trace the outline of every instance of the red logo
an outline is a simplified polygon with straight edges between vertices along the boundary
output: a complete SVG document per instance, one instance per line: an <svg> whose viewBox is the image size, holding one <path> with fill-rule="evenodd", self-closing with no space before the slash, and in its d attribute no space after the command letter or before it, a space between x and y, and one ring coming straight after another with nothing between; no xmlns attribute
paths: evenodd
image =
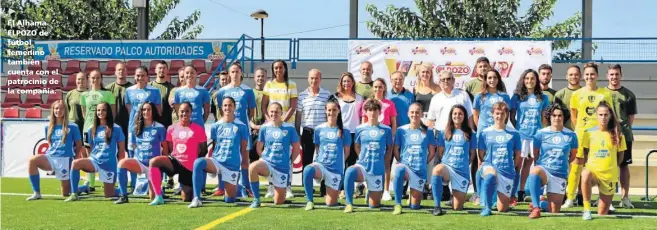
<svg viewBox="0 0 657 230"><path fill-rule="evenodd" d="M426 48L425 48L422 46L418 46L413 49L412 48L412 52L414 55L421 54L426 54L424 55L428 54Z"/></svg>
<svg viewBox="0 0 657 230"><path fill-rule="evenodd" d="M457 63L452 64L451 62L448 62L444 65L440 65L436 67L436 72L439 73L444 70L447 70L451 72L456 75L465 75L469 74L472 70L472 68L464 64L455 64Z"/></svg>
<svg viewBox="0 0 657 230"><path fill-rule="evenodd" d="M514 55L514 52L512 48L510 47L503 47L497 51L501 55Z"/></svg>
<svg viewBox="0 0 657 230"><path fill-rule="evenodd" d="M440 51L442 55L456 55L456 49L455 49L452 47L443 47Z"/></svg>
<svg viewBox="0 0 657 230"><path fill-rule="evenodd" d="M388 47L384 48L383 52L386 54L399 54L399 51L397 47L390 45L392 46L386 46Z"/></svg>
<svg viewBox="0 0 657 230"><path fill-rule="evenodd" d="M355 50L356 54L370 54L371 52L369 48L361 46L358 46Z"/></svg>
<svg viewBox="0 0 657 230"><path fill-rule="evenodd" d="M483 48L479 47L474 47L468 51L472 55L485 55L485 50Z"/></svg>
<svg viewBox="0 0 657 230"><path fill-rule="evenodd" d="M533 47L527 50L528 55L533 56L539 55L542 56L544 55L543 50L540 48Z"/></svg>
<svg viewBox="0 0 657 230"><path fill-rule="evenodd" d="M49 144L47 140L48 139L43 138L37 142L33 148L33 155L44 154L46 154L47 149L49 148Z"/></svg>

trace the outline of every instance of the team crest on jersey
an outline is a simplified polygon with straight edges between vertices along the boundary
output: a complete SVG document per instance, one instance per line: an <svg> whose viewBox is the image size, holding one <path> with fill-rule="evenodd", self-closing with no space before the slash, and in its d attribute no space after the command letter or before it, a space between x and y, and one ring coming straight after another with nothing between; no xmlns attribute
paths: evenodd
<svg viewBox="0 0 657 230"><path fill-rule="evenodd" d="M512 139L512 135L510 134L506 134L505 136L507 140L511 140Z"/></svg>
<svg viewBox="0 0 657 230"><path fill-rule="evenodd" d="M230 133L231 129L227 128L223 128L225 129L222 129L220 135L221 137L225 137L229 136L231 132Z"/></svg>
<svg viewBox="0 0 657 230"><path fill-rule="evenodd" d="M60 129L55 131L55 136L62 136L63 132L64 131Z"/></svg>
<svg viewBox="0 0 657 230"><path fill-rule="evenodd" d="M372 137L376 137L377 135L377 131L375 130L371 130L369 133L370 136Z"/></svg>
<svg viewBox="0 0 657 230"><path fill-rule="evenodd" d="M152 135L148 132L144 132L143 134L144 138L150 138L150 135Z"/></svg>
<svg viewBox="0 0 657 230"><path fill-rule="evenodd" d="M198 96L199 92L195 90L190 90L192 91L189 91L184 94L186 98L192 98Z"/></svg>
<svg viewBox="0 0 657 230"><path fill-rule="evenodd" d="M98 138L105 138L105 132L98 132L97 135Z"/></svg>
<svg viewBox="0 0 657 230"><path fill-rule="evenodd" d="M279 131L274 131L272 134L273 137L277 139L280 138L281 134Z"/></svg>
<svg viewBox="0 0 657 230"><path fill-rule="evenodd" d="M592 103L594 102L596 97L592 95L591 95L589 96L588 97L588 101Z"/></svg>
<svg viewBox="0 0 657 230"><path fill-rule="evenodd" d="M151 135L154 136L156 135L156 130L154 129L150 131Z"/></svg>
<svg viewBox="0 0 657 230"><path fill-rule="evenodd" d="M463 137L462 135L454 135L453 138L455 142L462 142L460 141L464 138Z"/></svg>
<svg viewBox="0 0 657 230"><path fill-rule="evenodd" d="M178 152L179 153L184 153L187 149L187 148L186 144L178 144L177 146L176 144L176 149Z"/></svg>
<svg viewBox="0 0 657 230"><path fill-rule="evenodd" d="M240 97L244 96L244 91L235 91L230 93L230 97L237 98L235 97Z"/></svg>
<svg viewBox="0 0 657 230"><path fill-rule="evenodd" d="M144 93L138 93L137 95L136 93L136 98L139 100L143 100L146 96L148 94Z"/></svg>
<svg viewBox="0 0 657 230"><path fill-rule="evenodd" d="M505 141L505 137L503 136L497 136L495 139L497 143L503 143Z"/></svg>
<svg viewBox="0 0 657 230"><path fill-rule="evenodd" d="M283 136L287 136L288 132L288 130L282 130Z"/></svg>
<svg viewBox="0 0 657 230"><path fill-rule="evenodd" d="M328 132L326 136L327 136L328 139L335 139L337 136L338 135L334 132Z"/></svg>
<svg viewBox="0 0 657 230"><path fill-rule="evenodd" d="M536 98L529 98L528 101L530 105L536 105L537 103L537 102Z"/></svg>
<svg viewBox="0 0 657 230"><path fill-rule="evenodd" d="M418 141L419 139L419 135L417 134L412 134L411 136L411 140L414 141Z"/></svg>
<svg viewBox="0 0 657 230"><path fill-rule="evenodd" d="M238 131L238 127L237 126L233 126L232 131L233 129L233 133L236 133Z"/></svg>
<svg viewBox="0 0 657 230"><path fill-rule="evenodd" d="M188 132L179 132L178 136L179 136L180 139L184 139L188 136L187 133Z"/></svg>
<svg viewBox="0 0 657 230"><path fill-rule="evenodd" d="M556 136L552 138L552 142L555 144L557 144L561 143L561 137L557 136Z"/></svg>

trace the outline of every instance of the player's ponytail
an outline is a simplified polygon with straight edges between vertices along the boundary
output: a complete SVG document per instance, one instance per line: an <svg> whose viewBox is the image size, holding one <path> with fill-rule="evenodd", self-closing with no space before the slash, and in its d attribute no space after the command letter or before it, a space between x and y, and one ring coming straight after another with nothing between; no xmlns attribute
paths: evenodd
<svg viewBox="0 0 657 230"><path fill-rule="evenodd" d="M615 146L619 146L621 137L620 136L621 134L619 125L615 114L611 108L611 106L605 101L601 101L603 102L600 102L596 109L596 110L600 108L607 108L609 115L610 113L610 117L606 125L605 126L610 134L611 138L612 141Z"/></svg>

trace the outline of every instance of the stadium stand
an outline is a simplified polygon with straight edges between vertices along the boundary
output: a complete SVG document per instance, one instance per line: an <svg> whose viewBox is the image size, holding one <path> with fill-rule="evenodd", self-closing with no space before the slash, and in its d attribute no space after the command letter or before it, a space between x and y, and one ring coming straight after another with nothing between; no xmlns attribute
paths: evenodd
<svg viewBox="0 0 657 230"><path fill-rule="evenodd" d="M55 89L59 89L60 91L63 87L62 76L60 75L48 75L47 79L46 88ZM78 69L79 71L79 68Z"/></svg>
<svg viewBox="0 0 657 230"><path fill-rule="evenodd" d="M97 60L88 60L86 61L86 65L84 71L87 74L95 69L99 69L100 71L100 62Z"/></svg>
<svg viewBox="0 0 657 230"><path fill-rule="evenodd" d="M32 64L28 66L28 70L34 71L41 70L42 70L42 62L39 61L38 63Z"/></svg>
<svg viewBox="0 0 657 230"><path fill-rule="evenodd" d="M24 102L18 105L19 107L24 108L31 108L36 106L40 106L43 104L42 95L40 94L34 93L30 93L29 95L28 93Z"/></svg>
<svg viewBox="0 0 657 230"><path fill-rule="evenodd" d="M52 73L55 71L62 72L61 63L61 61L57 60L49 60L47 63L47 65L46 70L47 70Z"/></svg>
<svg viewBox="0 0 657 230"><path fill-rule="evenodd" d="M142 62L138 60L129 60L126 64L127 74L130 75L134 75L136 68L137 68L142 65Z"/></svg>
<svg viewBox="0 0 657 230"><path fill-rule="evenodd" d="M18 108L12 107L8 108L3 108L3 118L19 118L19 112Z"/></svg>
<svg viewBox="0 0 657 230"><path fill-rule="evenodd" d="M115 69L116 65L121 61L115 60L110 60L109 62L108 60L105 70L101 72L103 73L101 74L106 75L114 75L115 73Z"/></svg>
<svg viewBox="0 0 657 230"><path fill-rule="evenodd" d="M178 74L178 70L184 66L185 64L184 60L174 60L170 61L169 75L172 76L177 76Z"/></svg>
<svg viewBox="0 0 657 230"><path fill-rule="evenodd" d="M157 74L155 74L157 63L161 62L163 60L151 60L150 63L148 72L150 76L153 76Z"/></svg>
<svg viewBox="0 0 657 230"><path fill-rule="evenodd" d="M63 98L63 92L56 89L54 94L48 94L46 99L46 103L41 105L41 107L45 109L49 109L52 103L53 103L58 100L62 100Z"/></svg>
<svg viewBox="0 0 657 230"><path fill-rule="evenodd" d="M28 108L25 113L25 114L24 118L41 118L42 116L42 109L40 108Z"/></svg>
<svg viewBox="0 0 657 230"><path fill-rule="evenodd" d="M195 67L197 73L199 74L204 73L208 73L205 60L192 60L191 64Z"/></svg>
<svg viewBox="0 0 657 230"><path fill-rule="evenodd" d="M12 84L13 85L8 85L9 80L10 80L14 81L22 79L20 75L8 75L7 77L7 81L3 82L2 86L2 90L13 89L14 89L22 87L22 85Z"/></svg>
<svg viewBox="0 0 657 230"><path fill-rule="evenodd" d="M29 75L27 78L28 81L32 81L32 83L31 84L27 84L23 87L26 89L39 89L43 88L43 84L41 84L42 75Z"/></svg>
<svg viewBox="0 0 657 230"><path fill-rule="evenodd" d="M74 74L81 71L80 64L81 62L78 60L70 60L66 62L66 68L61 72L59 73L62 74L69 75Z"/></svg>
<svg viewBox="0 0 657 230"><path fill-rule="evenodd" d="M1 105L2 108L8 108L20 105L22 103L20 95L15 91L9 91L5 94L4 99L4 100Z"/></svg>

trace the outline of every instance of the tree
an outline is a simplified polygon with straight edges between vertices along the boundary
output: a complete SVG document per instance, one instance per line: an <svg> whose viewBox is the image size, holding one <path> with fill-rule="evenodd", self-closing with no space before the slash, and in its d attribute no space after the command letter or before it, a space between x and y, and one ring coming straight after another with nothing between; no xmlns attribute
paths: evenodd
<svg viewBox="0 0 657 230"><path fill-rule="evenodd" d="M5 35L9 30L32 29L47 32L47 34L34 36L30 36L29 39L42 40L108 40L131 39L137 38L137 10L130 7L130 0L42 0L38 1L30 0L3 0L2 13L2 30ZM200 17L200 10L195 10L192 14L181 20L177 17L170 21L166 30L155 39L193 39L202 32L203 26L196 24ZM150 0L149 29L151 33L157 25L161 23L165 16L180 3L180 0ZM18 20L24 20L32 22L46 22L47 26L38 27L32 26L22 27L12 26L7 23L9 19Z"/></svg>
<svg viewBox="0 0 657 230"><path fill-rule="evenodd" d="M518 8L521 0L415 0L419 14L406 7L399 8L392 5L388 5L385 12L380 11L375 5L367 4L366 9L374 19L366 22L367 28L375 35L382 38L435 38L439 37L458 38L519 38L523 37L536 38L574 37L581 35L581 13L576 13L569 18L552 26L542 26L543 22L549 19L553 14L552 10L557 0L534 0L525 15L519 17ZM553 42L553 50L567 49L572 41L566 40L558 40ZM578 53L572 52L568 55L556 55L563 58L577 58Z"/></svg>

